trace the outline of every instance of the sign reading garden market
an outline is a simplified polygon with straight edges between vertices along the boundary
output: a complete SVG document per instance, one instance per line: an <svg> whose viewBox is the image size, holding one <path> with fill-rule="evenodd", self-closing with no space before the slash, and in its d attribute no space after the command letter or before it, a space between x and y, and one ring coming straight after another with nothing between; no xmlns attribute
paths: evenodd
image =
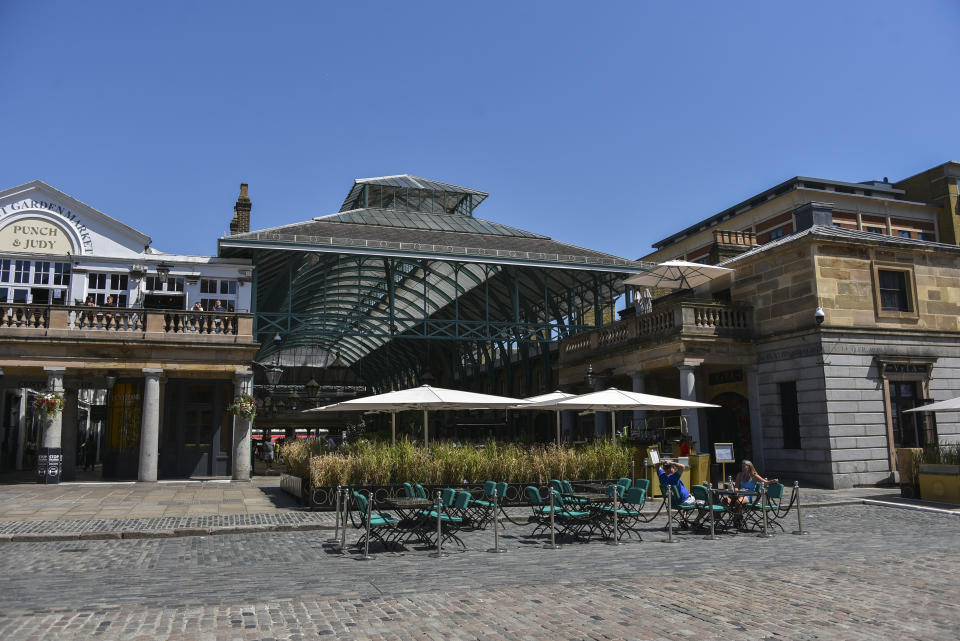
<svg viewBox="0 0 960 641"><path fill-rule="evenodd" d="M38 217L17 218L0 229L0 250L19 251L65 255L74 252L70 236L62 227L52 220ZM0 207L0 225L4 218L21 213L39 210L55 214L74 227L85 251L93 252L93 241L89 230L73 211L57 203L28 198Z"/></svg>

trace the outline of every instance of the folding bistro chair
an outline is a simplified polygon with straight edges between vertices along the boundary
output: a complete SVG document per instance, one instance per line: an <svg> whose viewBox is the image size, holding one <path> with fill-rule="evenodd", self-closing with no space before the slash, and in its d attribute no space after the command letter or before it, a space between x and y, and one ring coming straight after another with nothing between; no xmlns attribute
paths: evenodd
<svg viewBox="0 0 960 641"><path fill-rule="evenodd" d="M521 525L521 524L513 520L506 512L504 508L504 502L508 489L508 484L505 482L497 482L496 484L498 507L502 516L515 525Z"/></svg>
<svg viewBox="0 0 960 641"><path fill-rule="evenodd" d="M707 527L709 522L709 514L712 509L714 515L714 528L726 529L729 519L730 512L727 507L717 503L713 499L712 493L708 487L703 485L693 485L690 490L696 501L696 505L698 514L693 524L696 527Z"/></svg>
<svg viewBox="0 0 960 641"><path fill-rule="evenodd" d="M697 505L689 503L685 504L681 503L678 486L661 482L661 491L664 496L664 505L666 501L666 491L671 492L671 500L672 518L676 525L682 529L689 529L691 524L690 520L698 510Z"/></svg>
<svg viewBox="0 0 960 641"><path fill-rule="evenodd" d="M398 522L396 518L385 513L371 511L369 529L371 538L378 540L386 546L390 544L397 545L391 538ZM360 529L364 532L354 545L359 548L363 548L366 541L367 517L367 497L353 490L353 497L351 515L351 521L356 529ZM359 514L354 517L354 511Z"/></svg>
<svg viewBox="0 0 960 641"><path fill-rule="evenodd" d="M569 535L577 539L583 539L582 532L587 529L592 536L594 525L591 513L566 504L564 497L554 490L550 490L554 494L555 517L555 523L558 524L559 534L564 535Z"/></svg>
<svg viewBox="0 0 960 641"><path fill-rule="evenodd" d="M762 500L759 494L746 508L744 512L745 522L753 529L761 529L763 522L763 512L766 511L767 527L776 527L783 531L783 526L779 521L788 513L795 499L795 492L790 501L784 508L782 504L784 485L780 483L767 484L764 498Z"/></svg>
<svg viewBox="0 0 960 641"><path fill-rule="evenodd" d="M636 533L637 538L642 541L638 528L642 509L645 501L645 491L638 488L629 488L620 495L618 490L619 502L617 512L617 531L615 535L618 541L624 533L629 537ZM599 508L608 517L608 523L612 525L613 505L604 505ZM619 484L610 486L608 493L612 493L612 487L620 488Z"/></svg>
<svg viewBox="0 0 960 641"><path fill-rule="evenodd" d="M527 486L524 490L525 495L532 508L535 526L531 536L535 536L542 531L546 532L550 525L550 521L551 507L543 499L538 488L534 486ZM554 514L555 518L563 510L562 506L558 505L555 499Z"/></svg>
<svg viewBox="0 0 960 641"><path fill-rule="evenodd" d="M564 497L565 501L569 504L577 506L582 506L588 502L588 500L584 498L575 496L575 495L572 485L569 480L558 481L561 486L560 494Z"/></svg>

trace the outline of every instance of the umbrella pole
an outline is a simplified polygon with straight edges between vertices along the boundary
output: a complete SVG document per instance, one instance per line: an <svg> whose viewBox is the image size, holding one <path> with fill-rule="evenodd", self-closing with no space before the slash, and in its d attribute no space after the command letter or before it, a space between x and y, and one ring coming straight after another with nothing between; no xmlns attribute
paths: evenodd
<svg viewBox="0 0 960 641"><path fill-rule="evenodd" d="M428 447L428 412L425 408L423 411L423 418L424 440L424 448L427 449Z"/></svg>
<svg viewBox="0 0 960 641"><path fill-rule="evenodd" d="M392 439L392 445L395 446L396 444L396 412L391 412L391 417Z"/></svg>
<svg viewBox="0 0 960 641"><path fill-rule="evenodd" d="M559 448L561 445L561 413L559 409L556 412L556 427L557 447Z"/></svg>
<svg viewBox="0 0 960 641"><path fill-rule="evenodd" d="M613 410L610 412L611 416L611 438L614 442L616 439L616 412L617 411Z"/></svg>

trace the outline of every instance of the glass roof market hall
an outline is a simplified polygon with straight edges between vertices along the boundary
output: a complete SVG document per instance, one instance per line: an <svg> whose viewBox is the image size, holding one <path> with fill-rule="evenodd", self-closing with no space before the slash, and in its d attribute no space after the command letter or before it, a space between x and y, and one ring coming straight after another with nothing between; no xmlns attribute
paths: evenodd
<svg viewBox="0 0 960 641"><path fill-rule="evenodd" d="M229 235L218 240L220 257L250 257L254 263L255 338L263 345L257 361L266 366L278 364L285 370L280 388L293 390L310 380L328 385L331 371L346 368L372 392L424 383L518 396L555 389L558 341L613 321L615 300L624 292L623 279L644 269L641 263L560 242L546 236L475 217L475 210L487 197L488 193L406 175L355 180L338 212L283 226L249 232L249 210L237 213ZM262 382L263 369L257 368L258 382Z"/></svg>

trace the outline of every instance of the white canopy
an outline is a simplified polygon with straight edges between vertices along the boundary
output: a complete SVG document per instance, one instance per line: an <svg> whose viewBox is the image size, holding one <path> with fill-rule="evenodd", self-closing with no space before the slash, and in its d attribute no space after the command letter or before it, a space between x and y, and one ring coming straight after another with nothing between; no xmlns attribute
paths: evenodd
<svg viewBox="0 0 960 641"><path fill-rule="evenodd" d="M919 412L956 411L960 411L960 397L950 399L922 406L907 410L904 410L905 413L914 412Z"/></svg>
<svg viewBox="0 0 960 641"><path fill-rule="evenodd" d="M399 411L419 409L423 411L424 425L424 446L428 446L428 411L446 409L505 409L528 403L528 401L506 397L421 385L423 386L345 401L306 411L363 411L367 410L395 412ZM393 433L395 441L395 417L394 415Z"/></svg>
<svg viewBox="0 0 960 641"><path fill-rule="evenodd" d="M659 264L643 273L631 277L625 280L624 284L636 287L646 287L672 289L691 289L733 271L727 268L678 260L670 260Z"/></svg>
<svg viewBox="0 0 960 641"><path fill-rule="evenodd" d="M560 400L531 403L515 409L529 409L544 408L560 410L581 410L610 411L613 417L616 411L627 410L677 410L720 407L716 405L654 395L624 391L613 388ZM612 424L612 436L615 436L615 420Z"/></svg>
<svg viewBox="0 0 960 641"><path fill-rule="evenodd" d="M561 418L560 413L561 409L555 404L559 401L575 397L575 395L558 390L556 391L524 399L526 401L537 406L532 409L548 410L553 409L556 413L556 443L559 448L561 442ZM521 405L512 409L526 409L531 405ZM544 406L543 403L553 403L553 405Z"/></svg>

